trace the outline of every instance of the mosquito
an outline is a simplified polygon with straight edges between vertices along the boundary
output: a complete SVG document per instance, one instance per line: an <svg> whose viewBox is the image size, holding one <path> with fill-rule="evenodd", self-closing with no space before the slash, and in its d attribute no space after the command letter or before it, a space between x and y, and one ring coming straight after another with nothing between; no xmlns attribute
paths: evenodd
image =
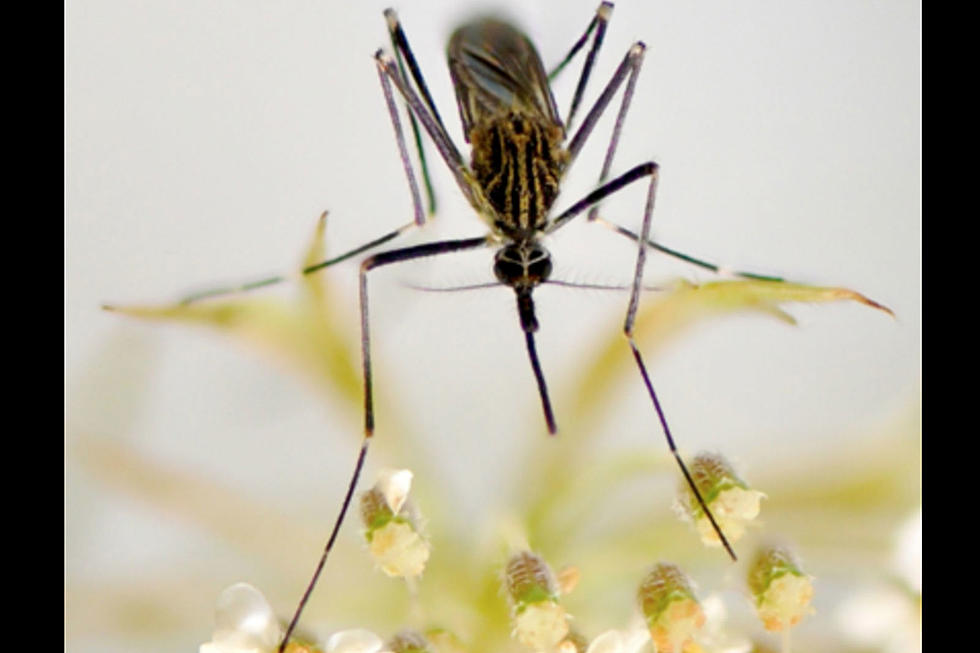
<svg viewBox="0 0 980 653"><path fill-rule="evenodd" d="M574 134L571 127L586 90L613 8L612 2L601 2L585 31L562 61L548 74L531 40L515 26L489 17L462 25L452 34L447 47L448 64L465 137L472 150L467 164L445 128L395 11L384 11L394 56L379 49L374 55L380 82L413 202L415 220L353 250L302 269L307 275L376 248L427 222L420 186L409 152L394 92L406 103L430 213L435 207L419 126L431 140L465 198L489 227L489 233L473 238L443 240L378 252L361 261L359 276L359 292L364 401L364 436L345 497L316 569L294 613L278 651L284 651L332 549L358 483L375 426L370 350L368 279L370 271L393 264L483 248L496 248L492 270L497 282L514 290L519 321L549 434L558 430L534 338L539 328L533 297L534 288L550 282L552 257L541 241L585 212L589 221L601 224L637 243L637 256L623 330L669 448L689 486L732 560L737 557L697 488L678 450L633 333L648 248L654 249L717 273L720 267L653 242L649 237L660 166L647 160L610 180L609 175L645 53L644 42L634 42ZM555 216L552 211L562 181L606 108L626 84L596 189ZM640 233L604 221L597 213L601 201L640 179L648 183ZM566 119L562 119L548 84L586 45L590 43ZM284 277L272 277L234 288L216 289L190 296L184 302L280 283ZM736 271L735 276L781 282L780 278Z"/></svg>

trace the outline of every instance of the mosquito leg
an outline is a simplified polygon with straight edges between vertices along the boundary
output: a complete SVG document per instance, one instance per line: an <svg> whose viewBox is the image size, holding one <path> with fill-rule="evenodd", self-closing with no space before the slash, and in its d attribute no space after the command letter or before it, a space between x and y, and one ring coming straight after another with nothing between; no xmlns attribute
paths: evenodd
<svg viewBox="0 0 980 653"><path fill-rule="evenodd" d="M399 228L381 237L341 255L302 269L302 274L310 274L385 243L404 233L412 226L422 226L426 221L418 183L409 156L401 123L391 87L389 76L403 95L409 106L409 116L415 135L420 158L422 174L429 198L430 212L434 210L434 203L428 171L417 130L416 114L429 132L468 197L473 194L465 180L462 158L448 136L394 11L389 9L385 13L398 61L398 67L401 68L401 53L404 53L409 69L427 104L422 105L414 91L405 81L405 76L392 66L390 57L377 53L379 78L394 131L401 161L409 184L413 205L414 223ZM188 304L207 299L278 284L287 280L286 276L278 275L239 285L216 288L190 294L180 300L180 304Z"/></svg>
<svg viewBox="0 0 980 653"><path fill-rule="evenodd" d="M566 56L548 75L549 80L553 80L585 45L593 31L596 31L590 49L586 57L573 97L568 116L565 122L565 129L570 131L573 118L580 104L594 65L595 59L602 44L608 22L613 9L613 3L604 1L599 6L594 16L585 31Z"/></svg>
<svg viewBox="0 0 980 653"><path fill-rule="evenodd" d="M317 271L390 241L408 230L410 226L422 226L425 222L425 214L422 204L419 187L408 153L403 131L388 76L389 70L381 64L379 59L379 76L386 104L395 134L401 160L410 188L413 204L414 222L410 225L403 226L381 237L337 257L307 267L302 270L302 274L309 274ZM181 299L180 304L190 304L201 300L255 289L278 284L286 281L288 277L279 275L239 285L222 287L193 293ZM393 41L404 47L410 68L415 76L418 71L417 66L393 11L389 10L386 14L392 34ZM420 72L416 78L445 141L451 144L435 109ZM425 163L423 158L422 163L422 171L427 187L431 194L431 188ZM396 85L403 84L403 76L397 76ZM414 115L410 109L409 114L414 129L415 123ZM456 158L461 161L457 151ZM411 106L411 101L406 98Z"/></svg>
<svg viewBox="0 0 980 653"><path fill-rule="evenodd" d="M284 282L287 278L283 276L275 276L234 286L227 286L200 291L186 295L177 302L181 305L188 305L206 299L233 294L241 292L245 292L263 287L274 285Z"/></svg>
<svg viewBox="0 0 980 653"><path fill-rule="evenodd" d="M354 470L347 489L340 511L332 529L323 553L319 560L311 580L303 594L278 648L278 653L284 653L290 638L298 623L306 604L325 565L328 555L334 544L347 511L353 499L353 494L362 471L370 441L370 437L366 436L363 441L356 461Z"/></svg>
<svg viewBox="0 0 980 653"><path fill-rule="evenodd" d="M656 412L670 450L682 472L688 485L732 559L736 559L733 549L711 513L678 452L675 443L651 380L633 336L633 328L640 294L643 289L642 278L654 202L659 166L654 162L647 162L639 165L596 189L557 217L544 231L549 234L615 192L640 179L649 177L650 181L641 235L638 239L638 257L624 327L624 331Z"/></svg>
<svg viewBox="0 0 980 653"><path fill-rule="evenodd" d="M611 100L629 74L632 80L637 76L645 51L645 45L641 42L636 42L629 50L601 94L592 107L568 146L571 160L574 160L592 131ZM614 137L607 152L607 160L611 160L610 152L614 153L615 147L618 142L618 133L614 131ZM628 108L628 101L632 95L632 90L624 100ZM619 113L624 115L625 111L622 106ZM621 124L621 117L617 122Z"/></svg>
<svg viewBox="0 0 980 653"><path fill-rule="evenodd" d="M274 285L288 281L290 276L280 275L232 286L227 286L205 290L190 294L184 297L178 302L182 305L186 305L206 299L214 298ZM337 256L306 267L301 270L301 274L305 275L314 273L325 268L341 262L384 244L398 237L417 226L415 222L410 222L380 237ZM320 217L325 220L326 212Z"/></svg>
<svg viewBox="0 0 980 653"><path fill-rule="evenodd" d="M482 247L488 245L488 238L484 237L442 241L397 249L379 253L364 260L361 265L359 292L361 315L361 342L364 389L364 437L352 477L342 506L312 577L295 611L278 650L283 653L290 637L320 576L351 502L365 460L368 447L374 431L374 419L372 373L371 369L367 285L367 274L373 269L390 264Z"/></svg>
<svg viewBox="0 0 980 653"><path fill-rule="evenodd" d="M607 180L618 144L624 121L632 99L645 51L645 45L641 42L637 42L631 48L569 145L569 151L573 159L584 144L601 115L625 78L629 75L626 87L599 179L600 189ZM785 281L779 277L734 270L727 270L717 265L667 247L647 238L645 241L648 246L676 258L720 274L728 274L749 279L778 282ZM640 240L638 235L624 228L607 222L598 217L599 205L598 201L589 208L588 221L596 221L635 241ZM555 223L563 218L559 216ZM577 42L576 47L582 46Z"/></svg>
<svg viewBox="0 0 980 653"><path fill-rule="evenodd" d="M390 8L385 10L384 15L388 25L390 38L400 74L403 78L407 79L405 68L406 63L425 104L433 115L437 124L445 131L445 127L425 82L422 74L403 30L396 12ZM416 149L418 153L423 181L426 191L430 216L436 212L436 202L429 171L416 118L409 109L409 120L412 130Z"/></svg>
<svg viewBox="0 0 980 653"><path fill-rule="evenodd" d="M602 185L608 177L618 144L626 114L633 96L638 75L642 64L645 51L645 46L641 43L637 43L630 50L625 60L630 62L630 72L613 131L603 164L598 183ZM590 210L588 217L589 222L595 220L598 214L599 206L595 205Z"/></svg>
<svg viewBox="0 0 980 653"><path fill-rule="evenodd" d="M437 124L445 131L445 127L425 82L423 76L415 58L396 12L390 8L384 11L392 42L399 64L399 69L403 77L405 77L402 61L402 55L408 66L410 73L418 88L424 102L433 115Z"/></svg>
<svg viewBox="0 0 980 653"><path fill-rule="evenodd" d="M627 84L599 178L599 185L603 184L607 179L618 144L623 124L634 92L636 81L645 55L645 45L640 41L632 46L586 117L582 125L571 141L568 147L571 161L575 158L594 128L598 120L628 75ZM598 209L597 204L589 211L589 221L596 219Z"/></svg>
<svg viewBox="0 0 980 653"><path fill-rule="evenodd" d="M391 88L383 71L379 68L378 73L386 104L393 126L400 156L409 185L412 197L414 213L414 223L420 226L424 224L425 218L418 185L412 164L409 158L401 124ZM414 125L414 119L409 111L410 117ZM423 165L423 174L425 170Z"/></svg>
<svg viewBox="0 0 980 653"><path fill-rule="evenodd" d="M784 282L783 278L775 276L765 275L732 269L712 263L670 248L649 238L645 241L647 246L670 256L721 275L726 275L761 281ZM640 240L640 236L633 231L607 221L600 217L595 220L596 223L608 228L636 242Z"/></svg>
<svg viewBox="0 0 980 653"><path fill-rule="evenodd" d="M373 269L390 264L482 247L488 244L488 237L483 237L455 240L440 241L392 250L376 254L362 261L360 275L361 337L364 384L365 437L369 438L373 434L374 424L373 398L370 353L367 284L367 273Z"/></svg>
<svg viewBox="0 0 980 653"><path fill-rule="evenodd" d="M545 234L550 234L565 225L572 219L610 195L639 179L653 175L658 167L655 162L648 162L636 166L618 177L604 184L590 193L584 198L577 202L560 214L543 230Z"/></svg>
<svg viewBox="0 0 980 653"><path fill-rule="evenodd" d="M633 329L642 286L642 279L647 249L646 245L651 225L658 175L658 166L653 162L650 174L650 181L642 225L641 236L638 240L638 249L637 262L629 304L624 324L624 333L627 339L667 441L669 448L684 476L688 485L732 560L737 560L735 553L705 502L690 473L678 452L664 413L641 354L634 339Z"/></svg>
<svg viewBox="0 0 980 653"><path fill-rule="evenodd" d="M399 91L409 106L410 112L414 114L435 144L440 154L454 176L458 186L473 206L480 210L484 209L474 190L471 175L459 151L454 144L445 129L430 110L423 103L416 92L401 74L394 59L379 49L374 56L381 75L383 85L387 85L390 81Z"/></svg>

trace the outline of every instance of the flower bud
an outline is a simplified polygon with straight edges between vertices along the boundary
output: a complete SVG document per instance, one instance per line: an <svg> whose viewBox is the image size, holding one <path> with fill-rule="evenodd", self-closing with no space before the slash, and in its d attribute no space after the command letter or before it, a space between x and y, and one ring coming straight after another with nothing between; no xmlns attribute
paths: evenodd
<svg viewBox="0 0 980 653"><path fill-rule="evenodd" d="M676 565L660 562L644 579L638 591L638 601L657 651L680 651L682 646L693 639L694 635L705 622L705 616L695 596L691 582Z"/></svg>
<svg viewBox="0 0 980 653"><path fill-rule="evenodd" d="M380 637L373 632L363 629L352 629L335 633L327 640L326 653L377 653L383 649L383 643Z"/></svg>
<svg viewBox="0 0 980 653"><path fill-rule="evenodd" d="M420 534L417 520L407 499L411 481L411 473L407 470L385 473L372 489L362 494L360 504L362 519L366 527L365 536L369 544L369 550L377 565L389 576L408 578L417 577L423 572L429 556L429 544Z"/></svg>
<svg viewBox="0 0 980 653"><path fill-rule="evenodd" d="M199 653L272 653L278 649L282 633L279 623L271 607L261 592L248 583L238 583L225 589L220 595L216 606L215 627L211 641L200 646ZM291 639L286 648L286 653L315 653L316 649L312 645Z"/></svg>
<svg viewBox="0 0 980 653"><path fill-rule="evenodd" d="M415 631L409 630L405 630L395 635L386 645L386 649L392 653L431 653L428 642L423 635Z"/></svg>
<svg viewBox="0 0 980 653"><path fill-rule="evenodd" d="M769 547L758 552L750 568L748 579L749 588L755 602L758 615L766 629L773 631L780 631L795 625L808 613L812 611L809 606L813 593L812 578L801 571L797 560L790 550L782 547Z"/></svg>
<svg viewBox="0 0 980 653"><path fill-rule="evenodd" d="M559 644L569 631L568 616L558 602L559 591L553 574L543 559L532 553L524 551L513 555L508 562L505 571L505 588L512 607L513 635L521 643L536 650L549 649Z"/></svg>
<svg viewBox="0 0 980 653"><path fill-rule="evenodd" d="M746 525L757 517L760 511L760 503L765 494L751 489L735 472L726 459L716 454L699 454L691 463L690 472L697 488L720 528L731 544L737 541L744 535ZM707 516L686 482L681 489L681 504L686 515L692 519L704 544L708 546L721 546L722 542Z"/></svg>

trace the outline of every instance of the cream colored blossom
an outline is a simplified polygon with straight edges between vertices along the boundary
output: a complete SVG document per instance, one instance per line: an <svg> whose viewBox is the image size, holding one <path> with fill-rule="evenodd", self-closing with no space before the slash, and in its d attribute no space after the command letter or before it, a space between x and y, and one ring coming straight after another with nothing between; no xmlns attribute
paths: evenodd
<svg viewBox="0 0 980 653"><path fill-rule="evenodd" d="M390 521L388 524L374 531L369 544L369 551L378 566L387 576L409 578L416 577L422 574L430 553L429 545L414 529L411 524L403 521Z"/></svg>
<svg viewBox="0 0 980 653"><path fill-rule="evenodd" d="M325 653L382 653L383 645L382 639L373 632L362 629L353 629L335 633L327 641Z"/></svg>
<svg viewBox="0 0 980 653"><path fill-rule="evenodd" d="M812 611L810 604L813 594L812 578L803 573L793 553L784 547L768 547L759 551L750 569L748 582L750 590L755 601L757 613L765 628L774 631L781 631L796 625L804 616Z"/></svg>
<svg viewBox="0 0 980 653"><path fill-rule="evenodd" d="M421 534L416 515L411 505L407 500L413 474L408 470L388 470L380 474L380 478L373 488L362 494L360 502L362 520L366 527L365 536L369 544L369 550L377 565L383 572L392 577L413 578L421 576L429 557L429 544Z"/></svg>
<svg viewBox="0 0 980 653"><path fill-rule="evenodd" d="M658 651L680 651L684 644L693 640L694 636L704 624L706 619L703 611L695 596L692 583L682 571L675 565L667 563L660 563L645 576L636 596L642 613Z"/></svg>
<svg viewBox="0 0 980 653"><path fill-rule="evenodd" d="M736 473L728 461L718 454L699 454L690 464L690 473L716 523L730 543L738 541L745 533L747 525L758 517L761 509L761 500L767 495L749 487ZM722 547L722 541L707 515L688 486L684 484L681 489L680 512L684 517L692 520L705 546Z"/></svg>
<svg viewBox="0 0 980 653"><path fill-rule="evenodd" d="M563 608L558 603L546 600L530 604L514 617L514 624L513 635L522 644L536 650L547 650L557 645L567 634L569 629L568 616Z"/></svg>
<svg viewBox="0 0 980 653"><path fill-rule="evenodd" d="M260 591L246 583L238 583L229 587L222 592L217 602L215 614L215 627L211 641L199 646L199 653L265 653L273 651L278 647L282 634L278 621L271 607Z"/></svg>

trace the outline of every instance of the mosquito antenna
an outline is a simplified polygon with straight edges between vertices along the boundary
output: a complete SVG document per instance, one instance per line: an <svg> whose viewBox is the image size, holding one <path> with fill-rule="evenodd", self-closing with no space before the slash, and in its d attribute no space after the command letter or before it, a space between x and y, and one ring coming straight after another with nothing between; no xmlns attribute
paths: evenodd
<svg viewBox="0 0 980 653"><path fill-rule="evenodd" d="M441 287L420 285L406 282L404 286L413 290L426 292L443 293L488 289L502 287L500 282L490 282L458 286ZM539 283L543 285L546 284L561 287L588 290L619 291L626 291L631 289L631 285L615 284L602 284L575 282L556 279L548 279ZM666 290L661 286L642 286L640 290L653 292Z"/></svg>
<svg viewBox="0 0 980 653"><path fill-rule="evenodd" d="M438 287L418 285L410 283L404 283L405 287L415 290L426 292L446 293L447 292L464 291L485 289L502 287L502 284L498 282L488 282L484 283L459 286L443 287Z"/></svg>
<svg viewBox="0 0 980 653"><path fill-rule="evenodd" d="M612 291L617 290L621 291L630 290L631 286L627 285L607 284L599 284L575 282L550 279L541 283L562 287L591 290L605 290ZM661 291L666 288L659 286L642 286L640 290L649 291Z"/></svg>

